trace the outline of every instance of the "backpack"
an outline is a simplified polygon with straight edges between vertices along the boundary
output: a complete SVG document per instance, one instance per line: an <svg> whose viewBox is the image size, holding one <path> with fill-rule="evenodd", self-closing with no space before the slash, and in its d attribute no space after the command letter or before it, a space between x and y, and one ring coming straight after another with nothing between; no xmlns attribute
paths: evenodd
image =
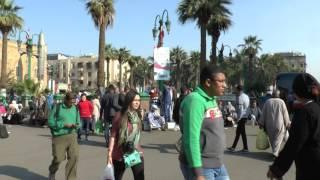
<svg viewBox="0 0 320 180"><path fill-rule="evenodd" d="M5 125L1 124L0 125L0 138L8 138L9 136L9 134Z"/></svg>

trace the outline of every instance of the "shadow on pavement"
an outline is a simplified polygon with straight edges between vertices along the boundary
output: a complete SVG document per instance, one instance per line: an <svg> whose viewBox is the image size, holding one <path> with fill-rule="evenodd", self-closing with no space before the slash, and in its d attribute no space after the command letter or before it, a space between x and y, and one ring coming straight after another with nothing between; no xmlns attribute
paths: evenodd
<svg viewBox="0 0 320 180"><path fill-rule="evenodd" d="M78 141L79 145L81 145L94 146L106 148L106 143L104 142L94 141L89 139L88 141L84 140L82 140Z"/></svg>
<svg viewBox="0 0 320 180"><path fill-rule="evenodd" d="M52 136L53 135L43 134L39 134L41 135L37 135L39 136L51 138Z"/></svg>
<svg viewBox="0 0 320 180"><path fill-rule="evenodd" d="M48 178L43 176L30 171L28 169L20 167L12 166L9 165L5 166L0 166L0 174L1 174L12 177L17 179L30 180L45 180Z"/></svg>
<svg viewBox="0 0 320 180"><path fill-rule="evenodd" d="M236 156L240 156L250 158L259 160L269 162L273 162L273 157L271 153L265 152L245 152L247 153L240 152L236 152L238 151L233 152L225 151L225 154Z"/></svg>
<svg viewBox="0 0 320 180"><path fill-rule="evenodd" d="M159 150L161 154L162 153L175 154L179 154L176 151L175 145L173 144L148 144L146 145L141 145L142 148L148 149L152 149ZM173 151L175 152L172 152Z"/></svg>

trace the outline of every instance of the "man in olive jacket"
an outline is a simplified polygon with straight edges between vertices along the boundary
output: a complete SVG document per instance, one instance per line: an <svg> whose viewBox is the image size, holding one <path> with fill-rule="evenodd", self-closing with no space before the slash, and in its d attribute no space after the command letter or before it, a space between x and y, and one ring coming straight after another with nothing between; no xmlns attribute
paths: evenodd
<svg viewBox="0 0 320 180"><path fill-rule="evenodd" d="M64 103L59 104L55 105L49 116L48 120L48 124L50 128L52 136L52 152L53 158L50 166L49 167L49 180L55 180L55 174L58 169L61 162L67 158L68 160L66 165L65 180L75 180L76 178L77 164L79 151L78 149L77 134L77 130L80 126L80 118L79 113L76 107L73 102L74 98L71 93L66 93Z"/></svg>

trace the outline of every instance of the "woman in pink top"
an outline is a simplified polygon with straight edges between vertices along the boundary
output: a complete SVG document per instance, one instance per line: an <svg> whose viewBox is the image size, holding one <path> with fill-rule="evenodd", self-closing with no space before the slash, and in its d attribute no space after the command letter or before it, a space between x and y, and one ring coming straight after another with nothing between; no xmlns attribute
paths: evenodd
<svg viewBox="0 0 320 180"><path fill-rule="evenodd" d="M141 117L138 110L140 105L140 97L136 91L131 90L126 94L124 103L122 111L116 114L112 124L112 129L110 138L109 143L108 153L108 157L107 164L113 164L114 168L115 180L121 180L123 175L125 171L125 166L123 158L124 152L126 146L130 141L136 151L140 152L141 159L141 163L135 165L131 167L133 174L135 180L144 180L144 161L142 155L142 149L140 145L141 123Z"/></svg>

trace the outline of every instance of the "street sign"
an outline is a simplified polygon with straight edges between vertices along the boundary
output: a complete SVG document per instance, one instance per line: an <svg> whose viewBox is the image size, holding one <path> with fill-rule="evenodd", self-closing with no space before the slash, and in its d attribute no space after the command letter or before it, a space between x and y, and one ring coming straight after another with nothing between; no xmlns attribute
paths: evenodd
<svg viewBox="0 0 320 180"><path fill-rule="evenodd" d="M154 80L170 80L170 49L167 47L162 47L158 48L154 48Z"/></svg>

